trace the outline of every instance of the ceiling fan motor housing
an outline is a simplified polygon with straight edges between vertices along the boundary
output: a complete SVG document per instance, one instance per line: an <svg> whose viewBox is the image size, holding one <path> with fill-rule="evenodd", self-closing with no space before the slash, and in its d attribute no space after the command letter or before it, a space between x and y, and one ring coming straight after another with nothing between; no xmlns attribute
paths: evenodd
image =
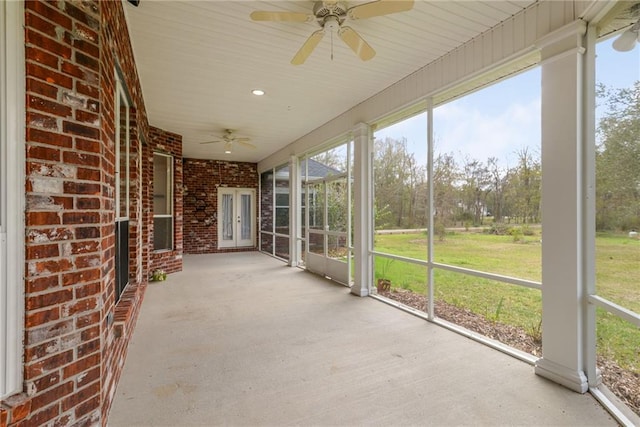
<svg viewBox="0 0 640 427"><path fill-rule="evenodd" d="M327 22L336 21L340 25L344 22L347 16L347 12L348 8L345 2L318 1L314 3L313 13L317 20L318 24L323 28Z"/></svg>

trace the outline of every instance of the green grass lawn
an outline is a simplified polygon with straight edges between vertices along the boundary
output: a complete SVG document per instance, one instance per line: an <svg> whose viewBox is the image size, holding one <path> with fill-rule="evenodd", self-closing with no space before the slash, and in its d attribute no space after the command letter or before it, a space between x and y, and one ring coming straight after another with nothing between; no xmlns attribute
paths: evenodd
<svg viewBox="0 0 640 427"><path fill-rule="evenodd" d="M536 281L541 281L541 247L539 229L534 235L521 237L488 235L477 232L458 232L448 234L445 239L434 241L434 260L439 263ZM542 308L540 291L504 283L436 269L434 273L435 297L460 307L468 309L491 320L522 327L531 334L535 334L540 324ZM630 239L626 236L599 235L596 240L596 277L598 294L636 312L640 312L640 241ZM621 366L634 372L640 373L640 329L598 309L597 322L598 353L614 360ZM376 257L376 278L384 277L390 279L393 287L408 289L422 293L426 292L427 268L413 264ZM410 234L375 235L374 249L378 251L423 260L427 260L427 236L423 233Z"/></svg>

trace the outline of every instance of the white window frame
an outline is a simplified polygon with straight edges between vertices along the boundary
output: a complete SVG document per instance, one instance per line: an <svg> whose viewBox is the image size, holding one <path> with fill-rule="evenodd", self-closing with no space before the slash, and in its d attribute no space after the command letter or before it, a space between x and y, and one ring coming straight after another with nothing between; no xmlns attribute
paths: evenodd
<svg viewBox="0 0 640 427"><path fill-rule="evenodd" d="M130 104L129 99L121 81L120 75L116 69L115 74L116 85L114 110L115 116L115 203L116 221L129 220L130 201L129 203L130 191L130 119L129 114ZM125 121L127 129L124 133L126 138L126 161L127 165L125 177L121 177L120 168L120 141L121 130L120 129L121 117L120 113L121 101L123 101L126 107L126 116ZM120 192L120 179L124 179L126 184L125 186L126 190L124 195ZM125 212L121 212L120 203L123 196L125 196L126 206Z"/></svg>
<svg viewBox="0 0 640 427"><path fill-rule="evenodd" d="M25 61L23 27L24 19L24 2L0 2L0 85L0 233L1 239L0 252L0 325L0 399L22 390L23 367L22 362L23 351L24 313L24 218L25 196L24 192L25 162L25 72L24 67Z"/></svg>
<svg viewBox="0 0 640 427"><path fill-rule="evenodd" d="M166 182L167 187L166 190L166 194L168 198L170 214L162 214L158 215L153 212L153 218L171 218L171 225L170 232L172 236L171 241L171 248L166 248L154 250L154 252L160 252L173 251L175 247L174 231L174 193L173 189L174 185L174 157L171 155L158 152L153 152L154 160L154 174L155 172L155 156L165 157L170 160L167 162L168 166L166 172L167 177ZM155 226L154 228L154 243L155 241ZM154 193L152 197L156 197ZM155 181L153 185L155 186Z"/></svg>

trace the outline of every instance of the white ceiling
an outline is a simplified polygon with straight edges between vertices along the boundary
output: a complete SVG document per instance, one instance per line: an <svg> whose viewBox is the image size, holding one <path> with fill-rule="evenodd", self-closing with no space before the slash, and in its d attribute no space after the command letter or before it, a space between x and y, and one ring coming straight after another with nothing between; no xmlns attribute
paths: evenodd
<svg viewBox="0 0 640 427"><path fill-rule="evenodd" d="M314 1L176 1L142 0L137 8L124 3L135 56L150 124L183 136L183 156L188 158L217 159L257 162L387 87L515 14L531 4L534 0L442 1L417 0L411 11L386 16L348 22L378 53L372 60L363 63L337 36L333 36L333 59L331 59L331 38L328 33L303 65L292 66L290 60L311 33L319 28L316 23L254 22L248 16L254 10L289 11L311 13ZM224 154L224 144L200 144L218 138L226 128L234 129L239 137L249 137L257 149L234 146L232 154ZM259 98L250 93L253 88L263 89L267 94ZM349 6L364 2L352 1Z"/></svg>

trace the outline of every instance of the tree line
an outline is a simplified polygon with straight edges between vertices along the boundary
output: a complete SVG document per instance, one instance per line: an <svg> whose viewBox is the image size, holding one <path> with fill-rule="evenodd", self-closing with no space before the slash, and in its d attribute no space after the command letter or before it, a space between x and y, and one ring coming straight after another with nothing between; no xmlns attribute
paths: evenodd
<svg viewBox="0 0 640 427"><path fill-rule="evenodd" d="M460 162L452 153L440 153L434 157L433 175L434 221L443 227L464 226L483 226L490 215L495 222L536 223L540 221L540 202L541 166L539 157L526 148L517 151L517 165L513 167L502 166L497 158L491 157L484 161L467 157ZM426 228L428 224L428 209L429 191L426 165L418 163L413 152L408 151L406 138L396 139L387 137L375 141L374 176L374 186L376 217L376 229L399 228Z"/></svg>
<svg viewBox="0 0 640 427"><path fill-rule="evenodd" d="M539 153L525 147L516 151L516 162L514 166L503 165L498 158L490 157L483 161L467 157L461 160L452 153L439 153L434 157L433 178L434 219L436 227L484 226L488 217L492 217L494 223L532 224L541 222L541 162ZM599 86L597 92L599 102L607 107L597 126L596 173L596 226L598 230L640 230L640 81L630 88L614 89ZM407 139L386 138L374 141L374 184L376 229L426 228L428 224L428 205L429 191L426 165L417 161L415 154L407 148Z"/></svg>

